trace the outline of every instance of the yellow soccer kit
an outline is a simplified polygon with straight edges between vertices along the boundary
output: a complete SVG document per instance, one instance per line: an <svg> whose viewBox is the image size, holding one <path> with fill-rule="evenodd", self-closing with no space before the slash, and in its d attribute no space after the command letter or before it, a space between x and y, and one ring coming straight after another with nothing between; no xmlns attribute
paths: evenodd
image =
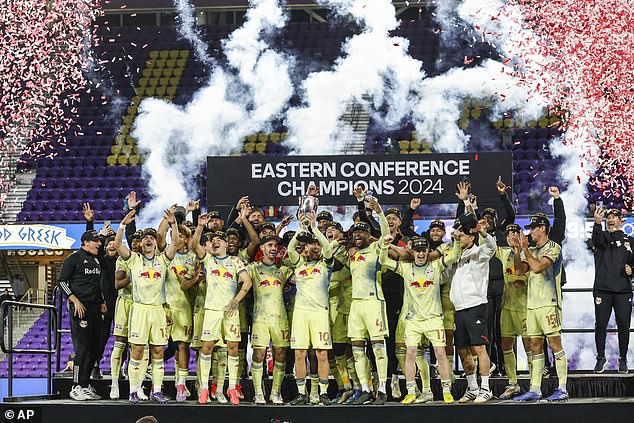
<svg viewBox="0 0 634 423"><path fill-rule="evenodd" d="M132 285L128 284L127 286L118 290L118 296L115 304L114 321L113 335L127 338L129 334L129 319L131 307L133 302L132 295ZM128 263L120 257L117 257L115 270L124 272L130 277Z"/></svg>
<svg viewBox="0 0 634 423"><path fill-rule="evenodd" d="M170 265L166 280L166 295L168 307L167 312L172 321L170 329L170 335L173 341L177 341L189 343L192 337L193 331L192 308L188 294L181 289L179 277L181 278L190 279L194 277L194 267L196 260L195 254L192 251L184 253L177 252Z"/></svg>
<svg viewBox="0 0 634 423"><path fill-rule="evenodd" d="M514 250L510 247L497 247L496 256L502 264L504 272L504 290L502 300L502 309L500 319L500 329L502 337L526 336L527 293L527 279L526 275L516 275L514 264Z"/></svg>

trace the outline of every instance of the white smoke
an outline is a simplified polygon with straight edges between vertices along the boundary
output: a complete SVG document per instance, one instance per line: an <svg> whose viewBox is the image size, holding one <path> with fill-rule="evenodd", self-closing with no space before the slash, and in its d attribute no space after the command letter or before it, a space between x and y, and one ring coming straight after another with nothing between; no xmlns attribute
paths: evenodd
<svg viewBox="0 0 634 423"><path fill-rule="evenodd" d="M188 0L174 0L174 3L177 9L179 18L179 23L177 28L180 35L191 43L197 59L207 66L211 66L214 62L213 58L209 56L207 51L208 45L201 38L196 26L195 10Z"/></svg>
<svg viewBox="0 0 634 423"><path fill-rule="evenodd" d="M226 155L239 151L245 136L267 129L271 121L283 111L293 92L293 87L289 75L293 61L288 57L271 49L266 40L286 24L286 18L278 0L250 0L251 7L246 13L244 25L233 33L224 44L224 51L228 59L227 65L214 64L208 84L196 93L191 101L185 106L180 106L158 99L146 99L141 103L134 133L140 150L147 156L143 168L152 200L145 206L140 221L153 222L159 219L163 209L174 203L183 204L196 196L195 179L208 155ZM191 37L196 37L195 32L181 31Z"/></svg>

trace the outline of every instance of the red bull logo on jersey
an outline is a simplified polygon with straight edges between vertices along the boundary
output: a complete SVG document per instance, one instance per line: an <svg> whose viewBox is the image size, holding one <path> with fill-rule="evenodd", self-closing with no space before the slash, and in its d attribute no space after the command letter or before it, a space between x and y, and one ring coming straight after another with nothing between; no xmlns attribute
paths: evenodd
<svg viewBox="0 0 634 423"><path fill-rule="evenodd" d="M178 275L182 276L186 276L187 275L187 271L184 267L180 266L173 266L172 265L171 270Z"/></svg>
<svg viewBox="0 0 634 423"><path fill-rule="evenodd" d="M434 280L424 280L420 279L415 281L410 282L410 287L423 290L434 284Z"/></svg>
<svg viewBox="0 0 634 423"><path fill-rule="evenodd" d="M298 272L299 276L306 277L307 277L318 274L322 274L322 273L321 269L317 268L307 267Z"/></svg>
<svg viewBox="0 0 634 423"><path fill-rule="evenodd" d="M139 273L139 276L143 278L154 280L161 279L162 277L162 273L157 271L150 269Z"/></svg>
<svg viewBox="0 0 634 423"><path fill-rule="evenodd" d="M232 279L234 278L234 274L230 272L225 268L221 268L217 269L213 269L211 270L211 274L212 276L221 277L227 279Z"/></svg>
<svg viewBox="0 0 634 423"><path fill-rule="evenodd" d="M356 253L351 259L352 262L367 262L366 258L361 254Z"/></svg>
<svg viewBox="0 0 634 423"><path fill-rule="evenodd" d="M506 274L508 275L512 275L513 273L513 269L511 268L506 268Z"/></svg>
<svg viewBox="0 0 634 423"><path fill-rule="evenodd" d="M260 281L258 285L261 287L274 287L281 286L282 282L278 279L270 277Z"/></svg>

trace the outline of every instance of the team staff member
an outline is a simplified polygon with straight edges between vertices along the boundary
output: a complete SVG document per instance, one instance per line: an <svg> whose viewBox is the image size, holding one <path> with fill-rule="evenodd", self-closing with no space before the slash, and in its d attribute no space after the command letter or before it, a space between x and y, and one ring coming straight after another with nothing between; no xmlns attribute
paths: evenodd
<svg viewBox="0 0 634 423"><path fill-rule="evenodd" d="M606 212L603 208L597 208L594 215L595 222L592 234L592 244L594 249L595 265L595 276L593 292L595 307L595 341L597 353L597 362L594 369L595 373L602 373L606 367L605 347L607 326L613 308L618 330L619 357L618 366L619 373L628 373L627 354L630 334L629 330L632 310L632 288L631 269L633 265L634 257L632 250L634 246L634 239L623 232L622 227L623 222L621 212L616 209L611 209ZM602 231L602 222L607 213L606 223L607 231Z"/></svg>
<svg viewBox="0 0 634 423"><path fill-rule="evenodd" d="M69 311L71 332L75 354L73 373L73 379L74 385L70 393L71 398L78 401L101 398L89 383L91 372L99 355L100 339L102 328L102 314L106 314L107 308L101 291L101 268L97 256L101 241L96 231L92 230L82 234L81 239L82 244L80 249L66 258L62 265L58 281L60 287L69 299Z"/></svg>

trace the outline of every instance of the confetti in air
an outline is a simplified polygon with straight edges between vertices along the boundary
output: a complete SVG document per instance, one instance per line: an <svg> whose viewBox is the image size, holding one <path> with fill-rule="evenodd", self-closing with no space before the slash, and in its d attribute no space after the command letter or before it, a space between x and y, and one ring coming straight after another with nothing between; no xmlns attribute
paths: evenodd
<svg viewBox="0 0 634 423"><path fill-rule="evenodd" d="M0 73L2 77L0 97L0 192L4 194L10 187L10 169L15 169L15 156L24 152L32 158L52 154L54 147L63 143L62 136L73 124L74 107L86 82L82 71L86 68L85 38L92 29L92 24L100 9L100 2L96 0L21 0L6 2L0 9L0 26L2 30L0 41Z"/></svg>

